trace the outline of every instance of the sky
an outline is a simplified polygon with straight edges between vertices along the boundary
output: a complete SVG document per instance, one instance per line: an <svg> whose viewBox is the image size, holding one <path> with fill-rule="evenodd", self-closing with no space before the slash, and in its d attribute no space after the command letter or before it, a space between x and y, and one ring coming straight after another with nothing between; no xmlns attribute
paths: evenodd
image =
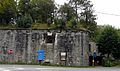
<svg viewBox="0 0 120 71"><path fill-rule="evenodd" d="M95 13L97 16L97 20L96 21L98 25L111 25L116 28L120 28L120 0L91 0L94 6ZM68 1L67 0L55 0L56 3L61 5L65 4L63 3Z"/></svg>

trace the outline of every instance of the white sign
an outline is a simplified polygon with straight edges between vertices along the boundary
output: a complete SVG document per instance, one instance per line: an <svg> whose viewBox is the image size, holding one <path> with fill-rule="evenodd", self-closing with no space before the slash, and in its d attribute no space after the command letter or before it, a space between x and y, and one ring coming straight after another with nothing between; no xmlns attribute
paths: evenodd
<svg viewBox="0 0 120 71"><path fill-rule="evenodd" d="M65 52L61 52L61 56L66 56L66 53Z"/></svg>
<svg viewBox="0 0 120 71"><path fill-rule="evenodd" d="M47 34L48 36L52 36L52 33L48 32Z"/></svg>

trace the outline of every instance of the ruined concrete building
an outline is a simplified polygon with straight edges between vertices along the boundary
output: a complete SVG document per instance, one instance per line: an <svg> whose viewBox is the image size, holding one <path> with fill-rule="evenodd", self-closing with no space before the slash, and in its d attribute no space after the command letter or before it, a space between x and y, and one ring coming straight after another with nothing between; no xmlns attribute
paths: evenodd
<svg viewBox="0 0 120 71"><path fill-rule="evenodd" d="M89 64L89 43L88 32L84 30L79 30L75 31L71 30L66 30L62 31L58 30L37 30L19 29L11 29L7 30L3 29L1 30L0 31L0 62L29 62L36 63L38 62L37 57L38 59L38 55L37 51L40 50L44 50L45 52L44 57L46 58L41 62L48 62L52 64L64 65L73 66L88 66Z"/></svg>

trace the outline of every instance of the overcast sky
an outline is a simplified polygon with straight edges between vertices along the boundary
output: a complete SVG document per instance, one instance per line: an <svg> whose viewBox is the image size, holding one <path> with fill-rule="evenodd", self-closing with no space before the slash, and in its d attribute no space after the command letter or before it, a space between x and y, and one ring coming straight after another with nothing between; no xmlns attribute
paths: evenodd
<svg viewBox="0 0 120 71"><path fill-rule="evenodd" d="M94 10L96 11L95 14L97 14L97 20L96 20L98 24L99 25L103 25L108 24L113 26L117 28L120 28L120 0L91 0L94 5ZM56 2L56 3L60 4L64 4L64 2L68 1L66 0L55 0Z"/></svg>

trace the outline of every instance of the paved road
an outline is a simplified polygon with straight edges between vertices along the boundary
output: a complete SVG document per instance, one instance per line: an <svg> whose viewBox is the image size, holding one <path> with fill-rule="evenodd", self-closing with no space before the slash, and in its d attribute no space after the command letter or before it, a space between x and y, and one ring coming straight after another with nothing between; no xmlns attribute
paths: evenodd
<svg viewBox="0 0 120 71"><path fill-rule="evenodd" d="M120 71L120 67L110 67L112 68L103 67L89 68L69 68L55 67L47 67L43 66L31 65L0 65L0 71Z"/></svg>

